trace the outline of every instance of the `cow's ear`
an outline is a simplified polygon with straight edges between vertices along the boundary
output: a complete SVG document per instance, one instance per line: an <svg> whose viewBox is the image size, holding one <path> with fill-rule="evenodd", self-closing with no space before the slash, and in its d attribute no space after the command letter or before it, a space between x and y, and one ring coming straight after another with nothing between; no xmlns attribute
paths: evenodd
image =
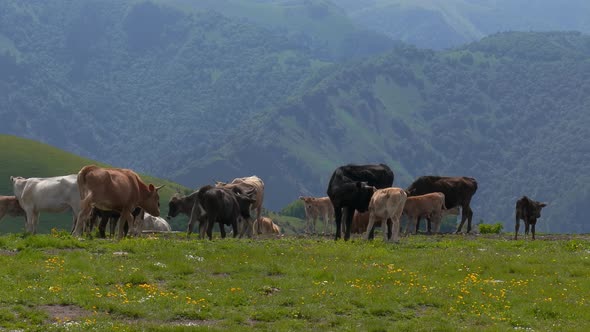
<svg viewBox="0 0 590 332"><path fill-rule="evenodd" d="M149 184L148 188L150 192L154 191L155 189L154 185L153 184Z"/></svg>
<svg viewBox="0 0 590 332"><path fill-rule="evenodd" d="M547 203L542 202L542 203L539 204L539 205L541 208L547 206Z"/></svg>

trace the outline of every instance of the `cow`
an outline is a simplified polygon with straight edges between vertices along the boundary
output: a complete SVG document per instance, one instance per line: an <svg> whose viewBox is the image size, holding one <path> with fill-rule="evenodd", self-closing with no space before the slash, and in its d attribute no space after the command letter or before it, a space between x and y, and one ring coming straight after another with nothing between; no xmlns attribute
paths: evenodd
<svg viewBox="0 0 590 332"><path fill-rule="evenodd" d="M330 222L334 217L334 209L331 202L329 197L310 197L300 196L299 199L303 201L306 218L306 223L305 232L315 234L316 230L316 220L319 219L324 221L324 234L327 233L330 226Z"/></svg>
<svg viewBox="0 0 590 332"><path fill-rule="evenodd" d="M471 232L473 212L470 206L470 202L478 187L477 182L474 178L468 177L454 177L432 176L421 176L412 183L406 190L408 196L416 196L430 193L439 192L443 193L445 197L445 208L449 209L460 206L462 214L461 221L455 233L460 233L466 220L468 221L467 228L467 233Z"/></svg>
<svg viewBox="0 0 590 332"><path fill-rule="evenodd" d="M75 226L80 208L80 195L77 183L77 174L46 178L34 178L10 177L13 184L13 191L20 205L25 212L26 216L26 222L25 231L35 235L39 219L40 212L47 212L58 213L70 210L73 214L73 224Z"/></svg>
<svg viewBox="0 0 590 332"><path fill-rule="evenodd" d="M442 219L443 221L445 217L450 215L454 216L455 222L457 218L457 217L460 213L460 208L458 207L454 207L454 208L442 210ZM427 218L427 233L430 234L431 232L431 220ZM420 228L420 219L417 220L415 231L416 229L417 234Z"/></svg>
<svg viewBox="0 0 590 332"><path fill-rule="evenodd" d="M136 229L132 212L137 206L154 216L160 216L159 190L165 185L156 187L152 184L146 185L136 173L130 169L112 168L104 168L93 165L89 165L82 168L78 174L77 179L81 202L81 208L73 235L79 235L83 232L93 207L103 210L120 212L117 238L121 239L124 235L124 226L126 221L131 229Z"/></svg>
<svg viewBox="0 0 590 332"><path fill-rule="evenodd" d="M428 225L430 225L431 220L435 225L435 233L439 233L442 220L443 212L445 209L445 195L439 192L407 197L403 210L403 214L409 218L405 226L404 233L407 236L409 226L411 226L412 233L416 235L418 222L422 218L428 219ZM430 233L430 226L428 230Z"/></svg>
<svg viewBox="0 0 590 332"><path fill-rule="evenodd" d="M516 205L515 222L516 220L515 229L515 234L514 239L517 240L517 235L518 235L520 219L524 220L525 228L525 238L529 232L529 226L531 226L532 234L532 239L535 240L535 227L537 220L540 216L541 210L548 204L533 200L527 197L528 196L524 196L517 200Z"/></svg>
<svg viewBox="0 0 590 332"><path fill-rule="evenodd" d="M392 187L390 188L377 189L371 198L368 210L369 210L369 221L365 235L365 239L372 239L373 229L376 221L381 221L384 240L386 243L392 240L395 242L399 242L400 220L407 199L407 195L404 189ZM389 221L391 221L391 229L388 229L389 225Z"/></svg>
<svg viewBox="0 0 590 332"><path fill-rule="evenodd" d="M143 221L140 223L141 227L140 228L145 231L170 232L171 228L166 220L160 217L156 217L144 211Z"/></svg>
<svg viewBox="0 0 590 332"><path fill-rule="evenodd" d="M172 196L169 201L169 207L168 214L166 218L169 221L175 217L179 214L183 214L190 217L194 205L197 199L197 193L196 191L188 195L182 196L177 193Z"/></svg>
<svg viewBox="0 0 590 332"><path fill-rule="evenodd" d="M275 224L271 218L267 217L261 217L261 219L257 221L255 221L255 229L259 229L259 235L262 234L262 235L269 234L280 236L281 235L281 231L280 227L276 224ZM260 223L260 225L256 225L256 223Z"/></svg>
<svg viewBox="0 0 590 332"><path fill-rule="evenodd" d="M13 217L24 216L26 217L26 213L21 207L18 200L15 196L0 196L0 221L6 215ZM26 218L25 221L26 223Z"/></svg>
<svg viewBox="0 0 590 332"><path fill-rule="evenodd" d="M263 200L264 198L264 182L258 176L248 176L250 177L236 178L229 183L227 183L216 181L215 187L222 187L230 189L236 193L254 198L250 209L256 210L256 216L254 220L249 217L240 232L240 238L247 232L248 236L258 232L253 230L254 221L259 220L261 216Z"/></svg>
<svg viewBox="0 0 590 332"><path fill-rule="evenodd" d="M207 185L202 187L195 192L196 198L192 209L187 232L187 238L192 233L195 223L199 220L199 227L200 239L204 239L205 230L210 241L212 238L212 231L214 223L218 222L220 227L221 237L225 238L226 235L224 225L228 225L232 226L234 238L238 233L238 223L245 222L250 218L250 206L254 203L254 199L236 192L229 188L221 187L215 187Z"/></svg>
<svg viewBox="0 0 590 332"><path fill-rule="evenodd" d="M345 215L344 236L345 242L350 238L352 219L355 210L362 212L367 211L371 197L376 189L380 189L389 187L393 184L394 176L393 172L388 166L383 164L373 165L354 165L351 164L338 167L333 173L330 179L327 190L327 194L334 208L336 227L335 241L341 237L341 229L342 216Z"/></svg>

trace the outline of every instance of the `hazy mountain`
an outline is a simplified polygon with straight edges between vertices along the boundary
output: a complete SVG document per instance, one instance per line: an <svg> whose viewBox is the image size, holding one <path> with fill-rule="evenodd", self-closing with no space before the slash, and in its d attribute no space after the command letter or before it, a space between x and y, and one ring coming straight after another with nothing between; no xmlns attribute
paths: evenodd
<svg viewBox="0 0 590 332"><path fill-rule="evenodd" d="M485 36L499 32L512 31L578 31L590 33L590 2L583 0L567 0L563 1L553 0L447 0L443 1L431 0L331 0L335 4L344 9L351 18L361 26L379 32L396 39L421 47L439 49L457 46L480 39Z"/></svg>

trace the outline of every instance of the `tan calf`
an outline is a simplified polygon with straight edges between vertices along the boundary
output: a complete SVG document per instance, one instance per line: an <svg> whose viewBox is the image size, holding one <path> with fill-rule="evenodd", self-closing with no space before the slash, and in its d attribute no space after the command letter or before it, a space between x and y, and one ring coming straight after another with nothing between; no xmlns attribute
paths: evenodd
<svg viewBox="0 0 590 332"><path fill-rule="evenodd" d="M445 210L445 195L439 192L422 195L408 197L403 208L403 214L409 217L403 233L408 234L408 227L411 227L412 234L416 234L416 228L419 218L425 218L430 222L434 223L435 233L439 233L443 214Z"/></svg>
<svg viewBox="0 0 590 332"><path fill-rule="evenodd" d="M306 222L305 233L316 233L316 228L315 224L317 219L324 220L324 234L328 233L331 229L331 222L334 218L334 209L329 197L308 197L300 196L299 199L303 201L305 210L306 218Z"/></svg>
<svg viewBox="0 0 590 332"><path fill-rule="evenodd" d="M261 216L260 221L255 221L255 229L259 230L259 235L263 235L270 234L279 236L281 231L279 226L273 222L270 218L266 217L262 217Z"/></svg>
<svg viewBox="0 0 590 332"><path fill-rule="evenodd" d="M406 193L403 189L394 187L392 188L377 189L372 196L369 205L369 212L370 214L369 221L365 235L365 239L369 239L369 235L375 224L378 220L382 222L382 229L384 236L384 241L387 242L392 240L395 242L399 241L399 236L400 220L407 197ZM391 221L391 232L387 228L389 227L389 221ZM390 232L392 237L389 237Z"/></svg>

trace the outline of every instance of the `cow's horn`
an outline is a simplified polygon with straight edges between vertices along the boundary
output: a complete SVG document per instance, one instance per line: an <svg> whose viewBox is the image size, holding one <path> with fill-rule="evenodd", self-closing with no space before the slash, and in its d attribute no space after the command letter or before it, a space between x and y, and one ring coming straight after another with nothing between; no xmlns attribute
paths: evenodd
<svg viewBox="0 0 590 332"><path fill-rule="evenodd" d="M164 187L166 185L160 185L162 186L155 187L156 192L157 191Z"/></svg>

